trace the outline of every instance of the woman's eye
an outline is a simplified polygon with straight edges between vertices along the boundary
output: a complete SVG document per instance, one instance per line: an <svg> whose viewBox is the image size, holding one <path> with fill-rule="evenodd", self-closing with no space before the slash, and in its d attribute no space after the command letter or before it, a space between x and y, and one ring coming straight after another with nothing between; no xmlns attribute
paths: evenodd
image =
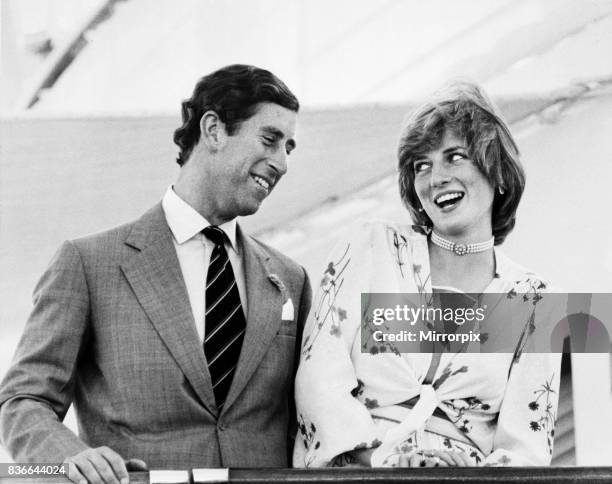
<svg viewBox="0 0 612 484"><path fill-rule="evenodd" d="M467 159L467 155L462 153L452 153L449 157L449 161L451 162L455 162Z"/></svg>
<svg viewBox="0 0 612 484"><path fill-rule="evenodd" d="M425 171L429 168L430 164L429 162L423 161L418 161L414 163L414 173L417 174L421 173Z"/></svg>
<svg viewBox="0 0 612 484"><path fill-rule="evenodd" d="M264 136L263 139L265 145L269 146L273 146L275 143L275 139L271 137Z"/></svg>

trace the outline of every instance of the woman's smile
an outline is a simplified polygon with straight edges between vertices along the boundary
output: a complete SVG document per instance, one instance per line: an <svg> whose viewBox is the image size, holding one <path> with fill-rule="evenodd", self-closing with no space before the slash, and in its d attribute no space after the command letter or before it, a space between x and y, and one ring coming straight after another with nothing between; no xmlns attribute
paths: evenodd
<svg viewBox="0 0 612 484"><path fill-rule="evenodd" d="M439 210L445 213L454 210L460 203L466 194L462 191L456 190L458 191L446 191L439 194L434 197L433 201L435 205L439 208Z"/></svg>

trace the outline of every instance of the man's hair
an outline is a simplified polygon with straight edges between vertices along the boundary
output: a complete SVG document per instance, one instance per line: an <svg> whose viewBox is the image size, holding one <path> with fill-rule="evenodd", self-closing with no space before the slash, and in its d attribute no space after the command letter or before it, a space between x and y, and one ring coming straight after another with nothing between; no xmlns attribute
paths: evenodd
<svg viewBox="0 0 612 484"><path fill-rule="evenodd" d="M402 130L398 150L400 195L416 224L432 227L433 223L422 208L414 186L415 177L413 162L428 152L437 149L441 144L445 131L450 131L466 142L470 157L495 190L492 212L492 229L496 245L501 244L514 227L517 209L525 186L525 174L519 159L518 149L506 123L486 94L478 85L468 82L457 82L449 85L418 109L409 117Z"/></svg>
<svg viewBox="0 0 612 484"><path fill-rule="evenodd" d="M182 116L183 124L174 132L174 141L179 147L177 163L182 166L188 159L194 147L200 139L200 121L204 113L210 110L214 111L225 125L228 135L232 135L239 127L240 123L248 119L256 113L259 103L267 102L277 104L295 112L299 111L299 103L296 97L282 81L269 71L249 65L234 64L220 69L200 79L195 87L191 97L182 102Z"/></svg>

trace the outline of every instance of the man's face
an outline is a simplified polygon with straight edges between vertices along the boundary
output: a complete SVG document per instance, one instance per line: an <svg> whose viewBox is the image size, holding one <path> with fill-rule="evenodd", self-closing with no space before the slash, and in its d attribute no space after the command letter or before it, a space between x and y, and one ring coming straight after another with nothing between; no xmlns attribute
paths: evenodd
<svg viewBox="0 0 612 484"><path fill-rule="evenodd" d="M253 214L258 210L260 205L287 171L287 157L296 145L295 136L297 113L274 103L261 103L253 116L240 124L231 136L225 136L225 141L219 148L217 155L208 168L205 197L211 202L214 217L226 221L236 217Z"/></svg>

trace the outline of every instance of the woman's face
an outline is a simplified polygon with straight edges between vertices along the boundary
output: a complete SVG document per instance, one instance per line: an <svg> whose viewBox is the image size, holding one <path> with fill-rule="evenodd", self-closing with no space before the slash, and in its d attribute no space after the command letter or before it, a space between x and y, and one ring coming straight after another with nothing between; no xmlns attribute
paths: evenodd
<svg viewBox="0 0 612 484"><path fill-rule="evenodd" d="M492 237L492 207L494 195L494 189L475 163L469 158L466 142L447 129L444 134L441 144L438 148L429 152L414 162L413 167L415 175L415 190L424 210L432 221L434 228L439 235L455 238L463 238L468 242L480 242Z"/></svg>

